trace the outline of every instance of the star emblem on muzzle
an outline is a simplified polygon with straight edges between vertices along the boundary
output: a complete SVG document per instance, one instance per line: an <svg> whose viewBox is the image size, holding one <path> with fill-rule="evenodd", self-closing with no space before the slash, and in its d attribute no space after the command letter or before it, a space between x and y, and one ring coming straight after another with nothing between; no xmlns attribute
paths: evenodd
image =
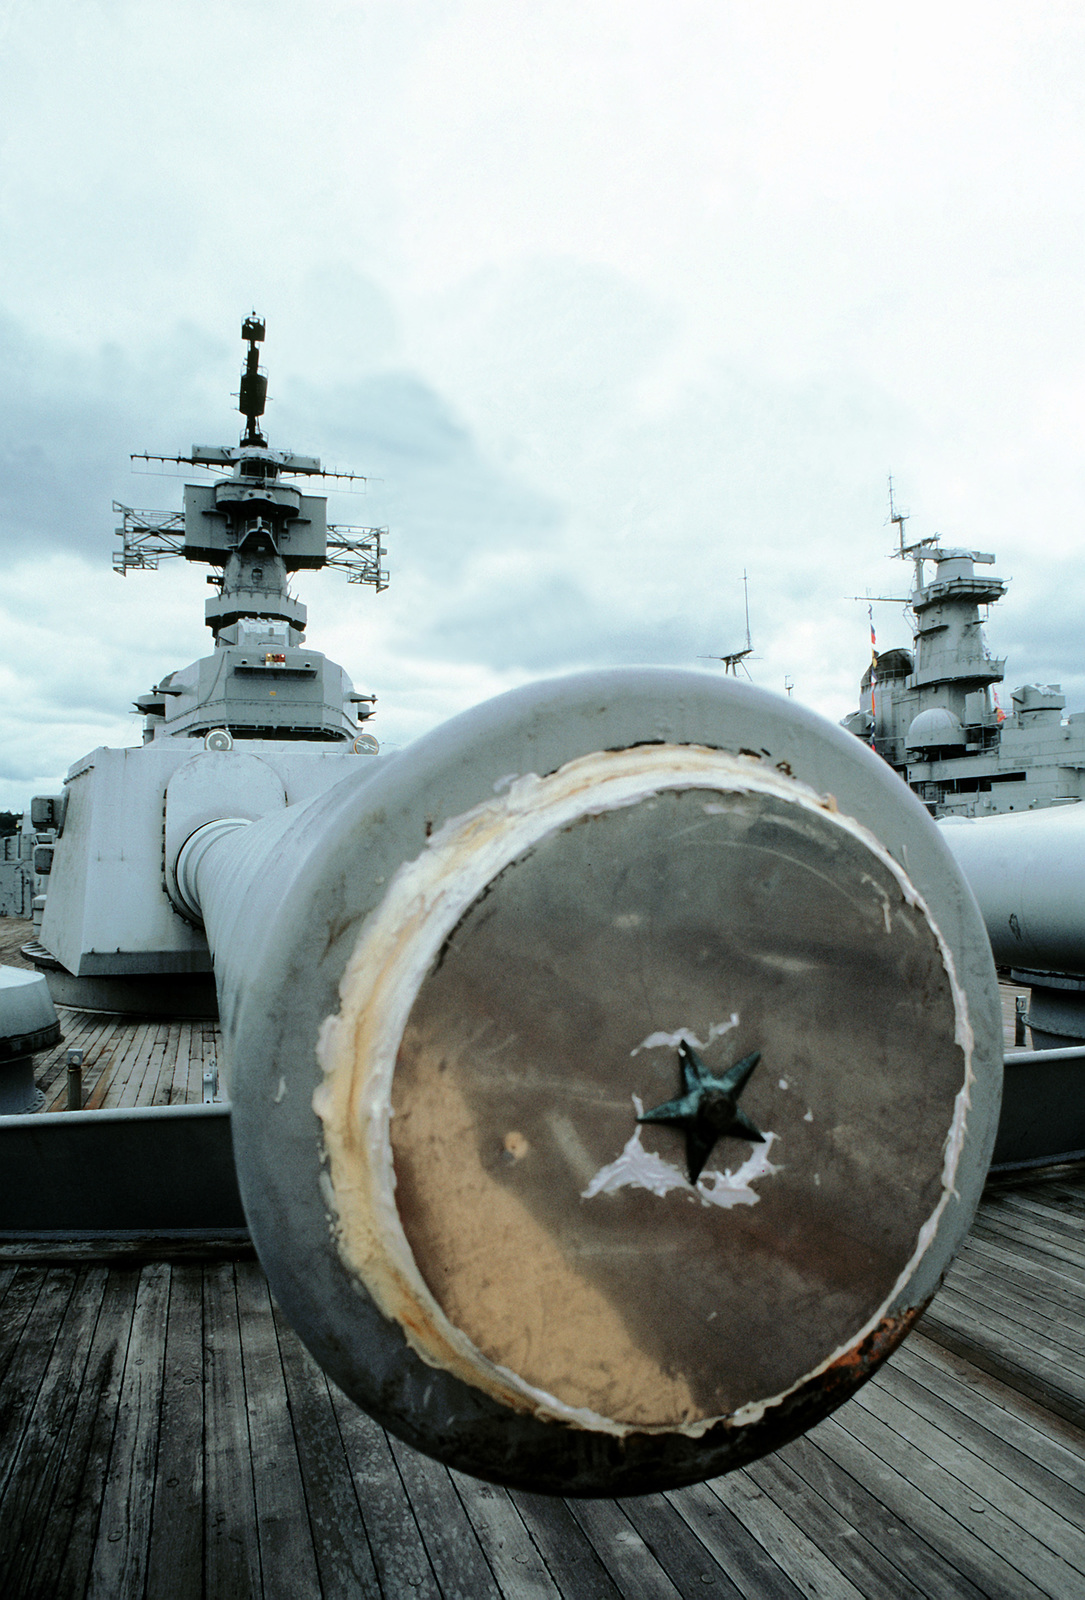
<svg viewBox="0 0 1085 1600"><path fill-rule="evenodd" d="M719 1138L734 1137L756 1143L765 1141L765 1136L737 1104L739 1098L761 1058L760 1051L750 1052L721 1076L716 1076L708 1069L692 1046L683 1039L678 1045L683 1091L681 1095L637 1116L638 1123L657 1123L681 1127L685 1133L689 1182L695 1185Z"/></svg>

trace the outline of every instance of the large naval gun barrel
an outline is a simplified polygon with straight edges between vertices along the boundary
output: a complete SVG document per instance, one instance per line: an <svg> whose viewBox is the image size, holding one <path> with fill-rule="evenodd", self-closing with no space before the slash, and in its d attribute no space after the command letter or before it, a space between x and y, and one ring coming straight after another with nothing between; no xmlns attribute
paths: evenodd
<svg viewBox="0 0 1085 1600"><path fill-rule="evenodd" d="M974 903L936 826L895 775L862 744L784 699L700 674L641 668L566 678L503 695L307 801L252 822L225 814L196 828L172 862L173 891L186 915L202 919L214 955L240 1187L255 1243L275 1295L313 1353L340 1388L411 1444L482 1478L560 1494L639 1493L707 1478L778 1446L832 1410L864 1380L921 1314L968 1226L984 1180L998 1116L1002 1027L990 950Z"/></svg>
<svg viewBox="0 0 1085 1600"><path fill-rule="evenodd" d="M1005 967L1085 975L1085 805L1078 803L982 818L946 818L942 823L948 843L976 896L997 963Z"/></svg>
<svg viewBox="0 0 1085 1600"><path fill-rule="evenodd" d="M1035 811L972 819L943 818L946 840L976 897L997 965L1009 969L1011 980L1031 990L1026 1014L1034 1045L1043 1052L1068 1051L1062 1072L1053 1078L1053 1060L1041 1072L1051 1080L1041 1093L1035 1069L1020 1095L1033 1121L1043 1098L1049 1104L1047 1147L1079 1156L1085 1144L1085 1105L1079 1080L1085 1060L1085 805L1074 803ZM1014 1073L1026 1084L1021 1070L1029 1064L1013 1058ZM1001 1138L999 1156L1007 1148Z"/></svg>

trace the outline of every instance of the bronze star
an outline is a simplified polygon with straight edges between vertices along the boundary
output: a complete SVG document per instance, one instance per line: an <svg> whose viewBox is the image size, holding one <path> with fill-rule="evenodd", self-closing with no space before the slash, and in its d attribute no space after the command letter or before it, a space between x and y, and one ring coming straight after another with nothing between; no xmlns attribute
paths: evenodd
<svg viewBox="0 0 1085 1600"><path fill-rule="evenodd" d="M690 1045L684 1039L678 1045L684 1094L638 1116L638 1123L677 1124L685 1129L689 1182L694 1185L720 1137L742 1138L752 1142L765 1142L765 1136L737 1105L738 1098L760 1060L760 1051L751 1052L720 1077L713 1075Z"/></svg>

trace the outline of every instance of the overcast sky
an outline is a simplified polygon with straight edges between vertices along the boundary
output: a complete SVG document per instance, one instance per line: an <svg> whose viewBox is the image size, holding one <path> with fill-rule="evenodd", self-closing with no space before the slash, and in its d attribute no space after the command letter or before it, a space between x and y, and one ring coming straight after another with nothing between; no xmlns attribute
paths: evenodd
<svg viewBox="0 0 1085 1600"><path fill-rule="evenodd" d="M1080 615L1085 594L1083 159L1085 11L1079 3L852 3L728 0L436 0L302 4L257 0L0 0L0 806L20 807L95 744L139 742L132 698L207 650L205 569L175 563L121 580L110 571L115 499L142 508L179 508L180 478L132 474L128 454L236 441L241 318L253 307L266 318L269 441L371 475L366 494L332 497L334 521L387 525L392 587L379 597L330 573L300 579L310 638L378 698L377 737L394 747L475 700L538 675L639 660L696 666L743 643L742 572L748 570L755 681L838 719L855 707L868 649L867 612L848 595L904 593L907 571L888 558L887 473L912 516L908 532L993 551L1011 587L986 629L991 653L1008 656L1008 683L1061 681L1073 711L1085 705ZM880 647L909 642L901 606L875 607Z"/></svg>

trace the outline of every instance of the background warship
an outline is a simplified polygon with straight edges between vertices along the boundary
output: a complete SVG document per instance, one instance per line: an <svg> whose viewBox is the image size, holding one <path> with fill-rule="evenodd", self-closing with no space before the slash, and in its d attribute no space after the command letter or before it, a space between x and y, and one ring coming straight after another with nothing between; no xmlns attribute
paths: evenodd
<svg viewBox="0 0 1085 1600"><path fill-rule="evenodd" d="M1085 799L1085 711L1064 716L1065 698L1059 685L1023 685L1012 690L1010 711L998 705L996 685L1004 681L1006 661L987 654L980 617L1006 593L1006 581L976 569L993 565L995 556L972 549L942 547L938 535L913 543L905 543L905 515L895 508L890 485L890 514L899 537L895 557L913 565L913 584L908 597L870 597L871 602L891 600L909 606L914 628L913 649L895 648L879 653L872 649L872 661L860 682L860 706L842 724L880 754L908 783L935 816L983 816L1032 810Z"/></svg>

